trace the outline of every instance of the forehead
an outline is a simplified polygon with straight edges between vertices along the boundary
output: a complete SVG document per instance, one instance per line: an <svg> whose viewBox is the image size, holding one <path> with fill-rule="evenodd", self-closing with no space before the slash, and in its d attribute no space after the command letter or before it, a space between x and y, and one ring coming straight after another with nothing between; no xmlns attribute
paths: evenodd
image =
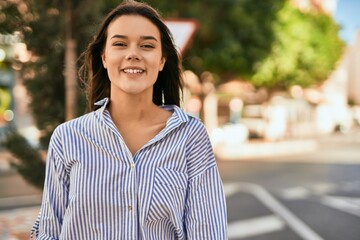
<svg viewBox="0 0 360 240"><path fill-rule="evenodd" d="M160 40L160 32L157 26L154 24L148 19L142 16L138 15L122 15L114 20L110 23L107 30L108 36L110 39L112 35L116 34L128 36L152 36Z"/></svg>

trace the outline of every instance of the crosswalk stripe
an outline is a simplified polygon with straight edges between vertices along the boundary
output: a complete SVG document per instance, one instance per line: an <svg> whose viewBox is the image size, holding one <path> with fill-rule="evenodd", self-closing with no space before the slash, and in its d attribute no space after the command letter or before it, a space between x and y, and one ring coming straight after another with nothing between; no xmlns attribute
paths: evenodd
<svg viewBox="0 0 360 240"><path fill-rule="evenodd" d="M345 197L337 196L324 196L321 201L324 205L343 211L351 214L356 216L360 216L360 198Z"/></svg>
<svg viewBox="0 0 360 240"><path fill-rule="evenodd" d="M278 217L274 215L269 215L271 216L266 216L240 221L233 222L229 223L228 228L228 235L229 239L237 238L235 239L250 237L264 234L276 231L282 230L285 226L284 222Z"/></svg>
<svg viewBox="0 0 360 240"><path fill-rule="evenodd" d="M225 189L228 188L228 192L227 199L231 195L241 191L251 193L261 202L273 212L286 222L287 225L302 238L308 240L322 240L324 239L314 231L295 215L284 206L274 197L265 189L259 185L254 184L250 183L230 183L225 185Z"/></svg>
<svg viewBox="0 0 360 240"><path fill-rule="evenodd" d="M226 198L230 197L230 196L235 194L239 192L239 190L238 183L225 183L227 184L223 184L224 190L224 191Z"/></svg>
<svg viewBox="0 0 360 240"><path fill-rule="evenodd" d="M280 191L280 195L283 199L290 200L294 200L303 199L307 198L310 194L309 190L304 187L298 186L300 187L296 187L284 189Z"/></svg>

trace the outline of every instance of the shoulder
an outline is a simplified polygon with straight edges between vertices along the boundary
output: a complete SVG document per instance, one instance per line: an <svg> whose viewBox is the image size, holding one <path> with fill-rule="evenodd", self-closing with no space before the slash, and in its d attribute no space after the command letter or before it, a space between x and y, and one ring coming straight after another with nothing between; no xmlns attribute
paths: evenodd
<svg viewBox="0 0 360 240"><path fill-rule="evenodd" d="M193 142L201 141L205 141L209 138L208 133L204 124L200 119L187 113L183 110L177 107L175 110L178 114L179 118L183 120L183 131L187 133L188 139L188 143Z"/></svg>
<svg viewBox="0 0 360 240"><path fill-rule="evenodd" d="M92 128L97 126L95 125L99 125L100 121L99 115L97 111L93 111L71 120L65 122L58 125L55 129L53 133L52 138L57 138L70 135L76 132L83 131L88 128Z"/></svg>
<svg viewBox="0 0 360 240"><path fill-rule="evenodd" d="M193 116L186 112L182 109L179 107L175 106L174 105L173 110L177 115L181 122L182 121L186 127L196 130L196 129L200 129L205 130L205 127L201 120L198 118Z"/></svg>
<svg viewBox="0 0 360 240"><path fill-rule="evenodd" d="M190 115L188 115L189 117L189 119L186 125L187 128L189 128L191 135L192 139L207 138L208 136L208 134L205 126L201 119L195 117Z"/></svg>

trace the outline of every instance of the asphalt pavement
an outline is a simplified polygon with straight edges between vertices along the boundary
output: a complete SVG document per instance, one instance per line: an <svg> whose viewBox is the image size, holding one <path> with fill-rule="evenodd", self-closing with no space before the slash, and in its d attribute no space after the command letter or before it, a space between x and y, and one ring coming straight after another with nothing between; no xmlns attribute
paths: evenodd
<svg viewBox="0 0 360 240"><path fill-rule="evenodd" d="M225 159L218 159L219 170L224 183L228 208L229 240L294 240L298 239L311 240L336 240L340 239L353 240L360 240L360 178L360 131L355 130L347 134L336 133L329 136L324 136L314 139L317 143L316 150L295 154L291 152L271 155L266 157L244 157L244 155Z"/></svg>

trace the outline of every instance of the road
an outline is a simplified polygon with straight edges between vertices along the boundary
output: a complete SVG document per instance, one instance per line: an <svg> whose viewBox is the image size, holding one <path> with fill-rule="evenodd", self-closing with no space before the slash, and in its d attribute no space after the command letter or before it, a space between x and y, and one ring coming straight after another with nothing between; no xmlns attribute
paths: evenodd
<svg viewBox="0 0 360 240"><path fill-rule="evenodd" d="M219 170L223 180L227 197L229 232L229 239L254 240L321 240L336 240L340 239L353 240L360 240L360 131L356 129L346 134L336 134L318 139L318 149L313 152L301 155L263 158L259 159L242 159L230 161L218 160Z"/></svg>

